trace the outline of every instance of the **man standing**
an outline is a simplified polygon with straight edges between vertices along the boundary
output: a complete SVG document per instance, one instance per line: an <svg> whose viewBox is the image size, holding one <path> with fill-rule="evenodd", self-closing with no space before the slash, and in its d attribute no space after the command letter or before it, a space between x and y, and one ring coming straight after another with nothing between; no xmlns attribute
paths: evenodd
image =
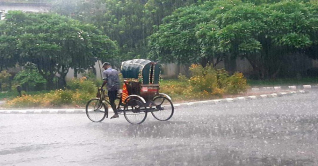
<svg viewBox="0 0 318 166"><path fill-rule="evenodd" d="M118 118L119 116L116 107L115 102L119 88L120 80L119 81L118 71L114 69L111 68L111 64L108 62L103 63L103 65L104 70L103 73L103 80L104 80L102 85L101 87L102 89L105 84L108 91L109 100L112 108L115 114L110 118Z"/></svg>

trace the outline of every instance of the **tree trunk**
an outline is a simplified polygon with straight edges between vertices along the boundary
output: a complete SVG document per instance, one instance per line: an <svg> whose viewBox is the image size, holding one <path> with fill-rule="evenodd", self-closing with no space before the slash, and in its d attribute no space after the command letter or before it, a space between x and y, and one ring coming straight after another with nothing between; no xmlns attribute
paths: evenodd
<svg viewBox="0 0 318 166"><path fill-rule="evenodd" d="M58 80L58 88L61 89L65 89L67 84L66 83L66 79L65 78L67 73L64 74L60 73L60 76Z"/></svg>
<svg viewBox="0 0 318 166"><path fill-rule="evenodd" d="M201 57L201 63L202 67L206 67L208 64L209 63L207 58L203 57L202 59Z"/></svg>
<svg viewBox="0 0 318 166"><path fill-rule="evenodd" d="M66 76L69 70L69 67L67 66L61 66L59 72L60 78L59 76L58 83L58 88L63 89L65 89L67 84L66 83Z"/></svg>
<svg viewBox="0 0 318 166"><path fill-rule="evenodd" d="M236 70L236 58L230 57L231 56L227 56L224 58L224 62L225 68L230 74L233 74Z"/></svg>
<svg viewBox="0 0 318 166"><path fill-rule="evenodd" d="M77 78L78 74L78 71L75 67L74 69L74 78Z"/></svg>
<svg viewBox="0 0 318 166"><path fill-rule="evenodd" d="M55 87L53 80L55 75L54 75L53 71L50 71L44 72L39 66L38 64L37 67L39 72L47 82L46 83L46 90L51 90L55 89L56 85Z"/></svg>
<svg viewBox="0 0 318 166"><path fill-rule="evenodd" d="M55 75L50 75L46 77L45 78L47 82L46 84L46 88L47 90L51 90L55 89L56 86L54 84L54 80L53 82L54 76Z"/></svg>

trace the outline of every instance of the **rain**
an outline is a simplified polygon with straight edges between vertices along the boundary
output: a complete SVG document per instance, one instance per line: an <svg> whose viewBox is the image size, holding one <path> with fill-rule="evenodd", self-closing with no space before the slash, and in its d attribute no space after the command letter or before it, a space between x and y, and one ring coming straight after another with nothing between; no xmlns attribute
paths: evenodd
<svg viewBox="0 0 318 166"><path fill-rule="evenodd" d="M310 1L290 1L286 2L253 0L248 1L168 0L18 0L12 2L6 0L0 0L0 84L0 166L19 165L25 166L42 165L93 165L190 166L194 165L211 166L311 166L318 165L318 126L317 41L316 37L317 3ZM119 118L111 119L113 112L108 99L100 84L103 70L101 65L106 61L111 63L113 68L120 72L122 86L128 89L127 96L123 101L123 95L117 96ZM14 78L21 70L32 76L22 87L24 93L35 93L38 98L30 99L31 95L20 95L15 103L10 93L16 93ZM188 84L187 88L177 91L179 83L163 93L158 93L165 90L161 85L171 80ZM9 70L10 84L6 84L3 70ZM256 82L268 83L271 88L261 87ZM56 98L63 96L63 100L49 101L49 97ZM287 79L277 85L270 84L281 79ZM250 82L239 82L246 77ZM292 84L288 82L290 78L296 79ZM197 77L190 75L199 70ZM139 92L132 94L132 89ZM94 82L85 84L87 80ZM252 82L255 87L248 86Z"/></svg>

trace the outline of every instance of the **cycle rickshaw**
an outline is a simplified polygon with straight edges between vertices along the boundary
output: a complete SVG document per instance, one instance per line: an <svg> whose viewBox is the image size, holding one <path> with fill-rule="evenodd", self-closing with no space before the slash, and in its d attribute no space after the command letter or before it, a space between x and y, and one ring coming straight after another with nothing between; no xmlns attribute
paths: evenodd
<svg viewBox="0 0 318 166"><path fill-rule="evenodd" d="M124 115L125 119L132 124L140 124L144 122L147 117L148 112L152 114L154 118L160 121L167 121L173 116L174 112L174 107L170 97L166 94L162 93L159 93L160 85L159 87L160 77L160 64L149 60L143 59L135 59L122 62L121 71L124 80L122 92L118 94L118 98L119 102L117 108L118 112ZM87 116L91 121L96 122L100 122L108 117L108 105L110 105L104 90L100 89L97 91L100 95L96 98L89 101L86 106L86 112Z"/></svg>

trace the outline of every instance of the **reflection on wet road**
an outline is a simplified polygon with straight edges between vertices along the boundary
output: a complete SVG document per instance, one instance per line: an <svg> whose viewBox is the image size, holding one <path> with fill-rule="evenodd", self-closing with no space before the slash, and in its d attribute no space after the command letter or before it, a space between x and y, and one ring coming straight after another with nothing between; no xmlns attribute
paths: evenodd
<svg viewBox="0 0 318 166"><path fill-rule="evenodd" d="M149 116L142 125L130 125L123 116L115 120L106 119L101 123L92 123L82 114L36 115L9 114L0 116L0 165L117 165L121 166L134 165L190 165L241 166L276 166L295 165L299 166L318 165L318 110L318 90L313 90L309 93L275 98L214 104L198 104L180 108L176 108L174 117L169 122L160 122Z"/></svg>

